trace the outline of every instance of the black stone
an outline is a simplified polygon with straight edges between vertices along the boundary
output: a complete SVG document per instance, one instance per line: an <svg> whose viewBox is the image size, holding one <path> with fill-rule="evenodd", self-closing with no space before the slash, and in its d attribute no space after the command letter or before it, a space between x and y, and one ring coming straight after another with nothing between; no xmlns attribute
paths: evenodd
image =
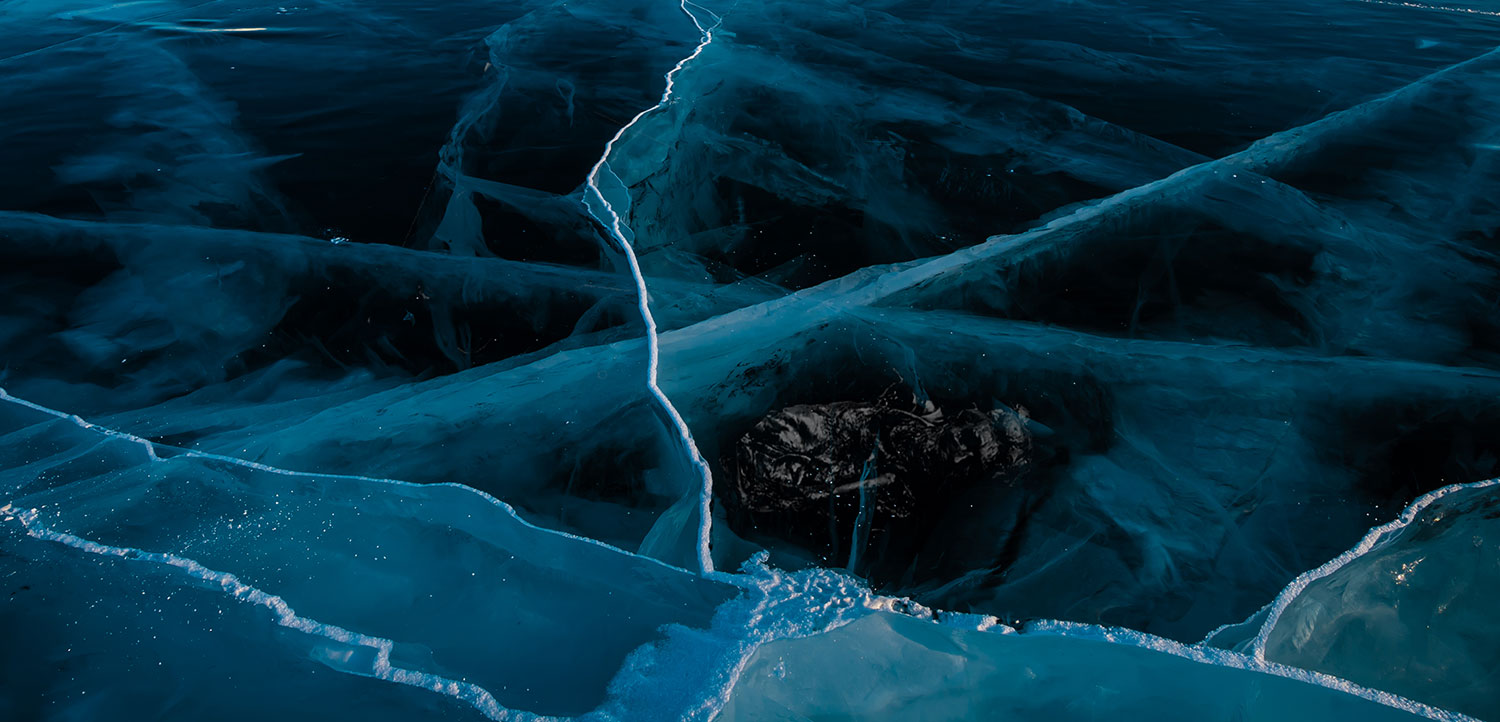
<svg viewBox="0 0 1500 722"><path fill-rule="evenodd" d="M949 412L930 402L916 403L888 393L876 400L790 406L767 414L739 439L723 463L732 481L721 495L733 529L744 537L778 539L812 550L830 562L843 564L863 508L871 544L896 557L908 556L901 549L915 552L931 523L953 497L979 485L1012 485L1033 462L1035 442L1026 415L1001 405L987 412L974 407Z"/></svg>

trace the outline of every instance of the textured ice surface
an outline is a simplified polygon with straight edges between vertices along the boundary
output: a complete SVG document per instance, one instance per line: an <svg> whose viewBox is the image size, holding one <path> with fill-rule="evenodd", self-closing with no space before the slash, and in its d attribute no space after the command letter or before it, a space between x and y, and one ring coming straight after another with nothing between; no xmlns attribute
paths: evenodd
<svg viewBox="0 0 1500 722"><path fill-rule="evenodd" d="M1500 245L1500 9L1485 2L1091 0L1087 2L532 0L446 3L13 0L0 9L0 521L0 719L290 718L891 719L1037 718L1348 719L1497 717L1493 485L1500 472Z"/></svg>
<svg viewBox="0 0 1500 722"><path fill-rule="evenodd" d="M1263 658L1325 672L1484 718L1500 717L1499 694L1492 676L1500 643L1488 619L1500 573L1495 562L1498 480L1439 490L1423 497L1393 522L1376 529L1348 553L1298 579L1272 605L1257 637L1246 646Z"/></svg>
<svg viewBox="0 0 1500 722"><path fill-rule="evenodd" d="M1103 718L1177 720L1244 720L1413 719L1413 715L1346 694L1271 675L1200 663L1126 642L1037 633L1002 634L954 629L897 615L878 613L814 638L780 641L763 646L751 659L719 720L763 719L962 720L984 718L1027 720L1089 720Z"/></svg>
<svg viewBox="0 0 1500 722"><path fill-rule="evenodd" d="M483 711L513 707L548 714L586 712L601 700L608 682L629 651L657 637L662 624L702 625L734 589L645 558L526 525L498 501L457 485L416 485L365 478L289 474L268 467L203 456L104 433L7 402L6 421L24 427L9 436L7 484L14 499L2 509L6 520L37 539L65 544L78 552L176 571L182 585L217 588L238 603L263 607L282 625L316 638L312 655L337 670L378 675L381 652L419 688L462 678L472 686L449 693ZM15 584L24 586L38 571L20 570ZM141 594L153 594L152 584L141 582Z"/></svg>

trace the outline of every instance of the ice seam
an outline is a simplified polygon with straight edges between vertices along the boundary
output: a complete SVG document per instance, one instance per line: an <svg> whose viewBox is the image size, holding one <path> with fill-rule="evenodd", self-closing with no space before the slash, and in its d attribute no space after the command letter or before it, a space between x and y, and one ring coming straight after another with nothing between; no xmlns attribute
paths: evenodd
<svg viewBox="0 0 1500 722"><path fill-rule="evenodd" d="M367 635L300 616L284 599L247 584L231 573L213 570L194 560L168 553L151 552L133 548L110 546L68 533L57 531L37 522L37 509L18 510L7 504L0 511L19 522L29 536L37 539L61 544L86 553L175 567L189 576L216 586L233 599L265 608L272 612L278 625L343 644L371 648L376 656L367 668L334 666L339 671L428 690L466 704L495 722L532 721L546 719L502 707L488 690L475 684L392 665L390 658L394 645L392 640Z"/></svg>
<svg viewBox="0 0 1500 722"><path fill-rule="evenodd" d="M163 444L144 438L89 422L76 415L56 410L12 395L0 386L0 399L72 423L82 428L108 437L142 445L152 461L166 461L157 453L157 449L167 449L189 457L225 463L263 472L292 477L316 479L333 479L411 487L451 487L476 495L487 503L495 506L512 519L529 529L592 545L633 558L649 562L677 572L688 571L662 560L622 549L596 539L536 525L521 517L511 505L482 490L455 482L420 483L393 479L358 475L290 470L236 457ZM736 583L732 577L721 575L721 581Z"/></svg>
<svg viewBox="0 0 1500 722"><path fill-rule="evenodd" d="M706 574L714 571L710 547L712 499L712 474L685 421L669 398L658 385L659 347L657 325L649 307L648 289L633 247L625 235L624 220L606 198L598 184L602 172L614 173L607 165L616 143L641 119L671 102L677 73L702 53L713 40L713 32L722 20L717 15L688 0L680 0L680 7L700 32L700 41L692 53L678 62L665 76L666 85L660 100L655 105L640 112L626 124L606 143L603 154L587 176L584 204L592 216L606 227L622 251L636 286L639 311L646 330L647 356L647 388L674 427L701 479L699 498L699 527L697 549L700 570ZM689 6L698 8L715 19L713 24L706 27ZM609 218L601 217L594 206L595 202Z"/></svg>
<svg viewBox="0 0 1500 722"><path fill-rule="evenodd" d="M1411 524L1422 511L1438 500L1454 492L1500 486L1500 477L1482 481L1450 485L1427 493L1417 498L1395 519L1385 524L1370 529L1357 545L1315 569L1303 573L1286 586L1269 605L1267 616L1251 644L1248 652L1258 661L1266 662L1266 648L1270 635L1284 612L1301 593L1313 582L1331 575L1372 551Z"/></svg>

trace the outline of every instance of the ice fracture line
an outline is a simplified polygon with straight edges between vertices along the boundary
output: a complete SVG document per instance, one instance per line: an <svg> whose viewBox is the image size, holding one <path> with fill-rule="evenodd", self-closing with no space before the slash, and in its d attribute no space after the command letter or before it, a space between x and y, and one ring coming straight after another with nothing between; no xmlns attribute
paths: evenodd
<svg viewBox="0 0 1500 722"><path fill-rule="evenodd" d="M640 120L655 111L667 106L672 100L676 75L710 45L720 21L717 15L687 0L681 0L680 7L700 32L700 41L692 53L678 62L665 76L665 89L657 104L640 112L619 130L605 146L604 152L587 177L584 201L591 215L605 226L622 251L634 280L638 297L638 308L646 330L647 356L647 388L673 425L701 479L697 551L701 572L708 573L714 571L710 549L712 485L712 474L685 421L672 402L658 385L659 345L657 326L649 307L648 290L635 251L627 237L623 218L605 196L599 184L602 174L607 173L620 183L608 162L615 145ZM693 11L694 6L714 18L714 22L706 26Z"/></svg>

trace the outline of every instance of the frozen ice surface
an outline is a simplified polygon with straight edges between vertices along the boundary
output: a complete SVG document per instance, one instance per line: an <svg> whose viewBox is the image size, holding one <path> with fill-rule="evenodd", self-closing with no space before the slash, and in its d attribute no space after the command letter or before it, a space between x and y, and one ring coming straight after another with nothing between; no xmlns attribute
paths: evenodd
<svg viewBox="0 0 1500 722"><path fill-rule="evenodd" d="M1301 577L1278 598L1251 649L1264 658L1332 674L1486 719L1500 716L1499 694L1492 676L1500 641L1488 620L1500 573L1495 563L1497 490L1500 479L1441 489L1423 497L1395 521L1374 530L1350 552Z"/></svg>
<svg viewBox="0 0 1500 722"><path fill-rule="evenodd" d="M1380 705L1353 695L1259 672L1191 661L1164 652L1125 643L1039 633L1009 634L962 630L880 612L815 638L780 641L765 645L752 657L719 720L807 719L924 720L1010 719L1021 720L1320 720L1337 719L1394 720L1417 719L1411 712Z"/></svg>
<svg viewBox="0 0 1500 722"><path fill-rule="evenodd" d="M286 473L264 466L163 449L25 409L18 414L12 401L7 412L31 423L9 436L16 448L6 480L14 498L3 510L5 519L37 539L61 543L82 553L123 559L140 566L178 569L183 583L196 581L240 603L265 607L285 626L339 643L323 653L361 674L381 644L390 645L391 664L424 676L416 686L462 678L502 706L549 714L586 712L597 704L620 663L631 650L658 637L663 624L703 625L734 588L644 558L528 525L499 502L464 487ZM282 604L308 623L286 621ZM35 569L16 582L25 585Z"/></svg>
<svg viewBox="0 0 1500 722"><path fill-rule="evenodd" d="M9 719L1036 719L1498 719L1494 483L1500 472L1500 8L1488 2L1077 0L1013 3L912 0L576 0L316 2L11 0L0 12L0 544L0 718Z"/></svg>

